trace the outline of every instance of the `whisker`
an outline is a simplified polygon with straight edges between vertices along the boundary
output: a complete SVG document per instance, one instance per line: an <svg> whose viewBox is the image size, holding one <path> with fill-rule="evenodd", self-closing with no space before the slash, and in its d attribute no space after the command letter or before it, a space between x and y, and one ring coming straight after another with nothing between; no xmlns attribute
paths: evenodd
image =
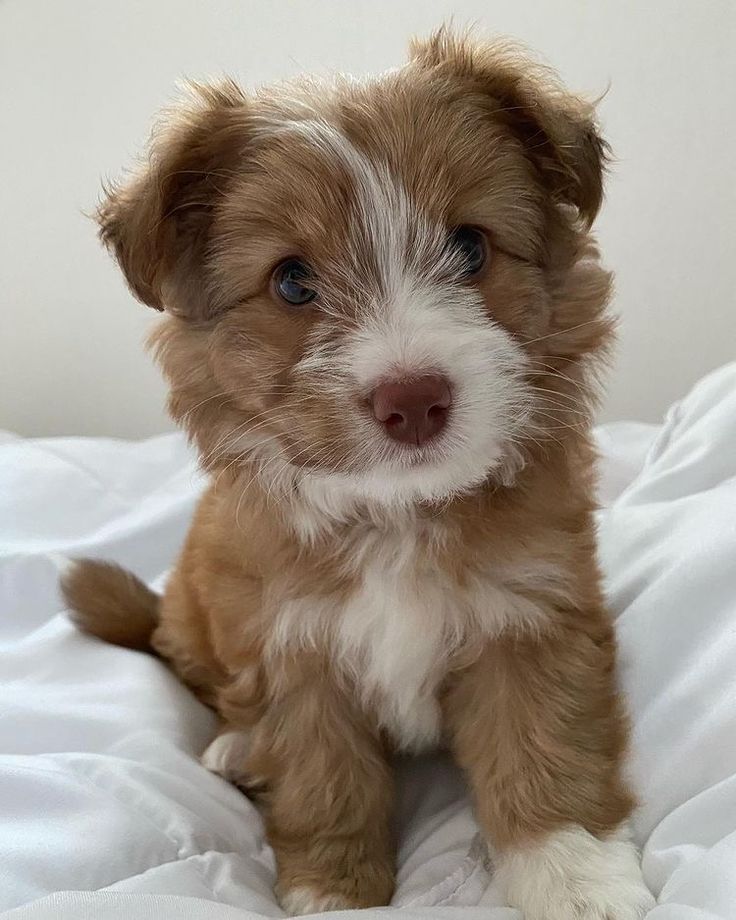
<svg viewBox="0 0 736 920"><path fill-rule="evenodd" d="M564 329L560 330L529 340L519 343L524 346L548 339L552 337L565 334L571 332L589 325L595 324L600 322L600 318L595 318Z"/></svg>

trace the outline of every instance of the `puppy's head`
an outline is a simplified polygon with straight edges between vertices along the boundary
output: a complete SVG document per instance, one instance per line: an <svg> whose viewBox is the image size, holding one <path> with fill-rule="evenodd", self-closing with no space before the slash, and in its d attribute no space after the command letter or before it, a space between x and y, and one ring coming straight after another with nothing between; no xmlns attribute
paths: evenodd
<svg viewBox="0 0 736 920"><path fill-rule="evenodd" d="M115 254L136 297L168 315L155 335L155 347L171 387L170 409L194 437L208 466L241 466L268 479L306 477L387 503L442 499L496 476L507 477L532 446L562 440L588 418L588 360L604 347L610 331L604 312L609 282L587 233L601 203L604 150L588 105L562 91L549 74L502 45L477 43L442 31L414 47L405 67L369 80L302 81L245 95L233 84L192 88L191 99L170 115L154 140L147 165L125 185L110 192L100 212L102 238Z"/></svg>

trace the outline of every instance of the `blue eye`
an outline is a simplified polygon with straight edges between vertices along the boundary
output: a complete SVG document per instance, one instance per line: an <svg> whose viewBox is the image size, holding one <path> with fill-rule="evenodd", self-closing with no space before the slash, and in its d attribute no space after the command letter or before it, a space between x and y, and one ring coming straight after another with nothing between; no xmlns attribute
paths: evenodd
<svg viewBox="0 0 736 920"><path fill-rule="evenodd" d="M462 273L464 277L471 277L477 274L485 265L488 257L488 247L485 234L481 231L471 226L463 225L454 229L450 235L450 244L460 255L462 259Z"/></svg>
<svg viewBox="0 0 736 920"><path fill-rule="evenodd" d="M308 285L313 280L313 274L309 266L297 259L289 259L278 266L273 275L275 289L280 298L290 305L299 306L309 303L316 297L316 291Z"/></svg>

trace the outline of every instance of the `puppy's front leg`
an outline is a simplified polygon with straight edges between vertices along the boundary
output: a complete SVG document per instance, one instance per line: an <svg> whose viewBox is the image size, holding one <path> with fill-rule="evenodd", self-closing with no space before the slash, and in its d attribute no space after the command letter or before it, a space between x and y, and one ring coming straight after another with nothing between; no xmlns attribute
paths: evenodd
<svg viewBox="0 0 736 920"><path fill-rule="evenodd" d="M602 616L588 633L562 627L552 639L503 638L489 643L478 660L457 676L444 701L447 726L458 762L466 770L474 795L478 817L496 853L496 873L510 905L522 909L526 920L639 920L654 903L641 877L637 852L626 836L626 821L634 804L621 774L626 738L626 725L615 687L613 669L615 650L609 627Z"/></svg>
<svg viewBox="0 0 736 920"><path fill-rule="evenodd" d="M394 854L390 820L394 783L376 731L331 676L327 662L308 657L281 663L276 695L253 732L248 768L266 783L265 810L268 838L275 852L278 872L277 896L289 915L345 908L358 908L388 904L394 887Z"/></svg>

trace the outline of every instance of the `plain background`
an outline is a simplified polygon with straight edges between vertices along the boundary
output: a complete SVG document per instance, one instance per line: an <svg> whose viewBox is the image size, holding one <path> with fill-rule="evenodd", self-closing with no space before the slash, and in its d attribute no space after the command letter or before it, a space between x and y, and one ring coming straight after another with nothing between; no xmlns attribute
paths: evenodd
<svg viewBox="0 0 736 920"><path fill-rule="evenodd" d="M403 60L409 35L426 33L447 19L520 38L560 71L569 86L595 96L610 88L600 107L601 122L617 156L598 230L606 260L617 273L616 308L622 318L619 352L603 417L654 420L702 374L736 354L736 169L736 4L731 0L483 0L341 0L119 0L0 0L0 426L28 435L79 434L137 437L169 429L163 410L164 388L141 343L155 315L134 301L83 214L96 206L101 178L116 176L141 148L156 110L171 100L177 79L231 73L248 85L290 76L302 70L344 70L359 74L395 66Z"/></svg>

